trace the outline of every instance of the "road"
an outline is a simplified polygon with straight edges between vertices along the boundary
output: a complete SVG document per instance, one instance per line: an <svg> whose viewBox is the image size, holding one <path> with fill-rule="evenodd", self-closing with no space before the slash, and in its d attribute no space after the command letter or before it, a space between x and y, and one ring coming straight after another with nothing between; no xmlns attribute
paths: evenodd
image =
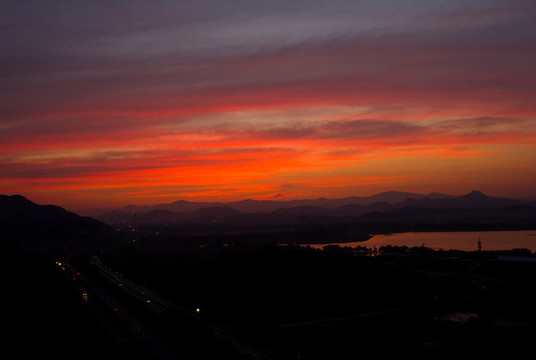
<svg viewBox="0 0 536 360"><path fill-rule="evenodd" d="M128 311L117 302L90 279L64 260L60 265L64 270L64 274L75 291L83 297L96 319L100 322L128 359L157 359L168 360L176 359L175 355L163 344L155 337L145 331L141 323Z"/></svg>
<svg viewBox="0 0 536 360"><path fill-rule="evenodd" d="M168 309L176 309L193 318L208 325L213 331L216 336L229 342L239 351L243 354L251 356L257 359L267 360L271 360L273 355L268 351L259 349L230 333L229 329L205 318L195 311L195 309L188 309L176 303L164 298L157 293L125 277L102 264L99 258L95 256L94 263L100 271L100 273L125 291L141 301L146 303L151 309L157 313L163 312Z"/></svg>

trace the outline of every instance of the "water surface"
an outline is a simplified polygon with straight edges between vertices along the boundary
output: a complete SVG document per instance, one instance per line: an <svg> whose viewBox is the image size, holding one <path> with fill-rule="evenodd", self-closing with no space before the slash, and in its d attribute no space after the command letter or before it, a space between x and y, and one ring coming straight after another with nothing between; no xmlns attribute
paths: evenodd
<svg viewBox="0 0 536 360"><path fill-rule="evenodd" d="M367 241L359 242L320 244L314 244L308 245L314 248L322 249L325 245L334 245L355 247L360 246L364 246L368 248L385 246L389 245L396 246L425 246L433 249L474 251L478 249L478 242L480 241L482 250L509 250L517 248L526 248L536 252L536 230L523 230L521 231L485 231L463 232L418 232L398 233L386 235L376 235Z"/></svg>

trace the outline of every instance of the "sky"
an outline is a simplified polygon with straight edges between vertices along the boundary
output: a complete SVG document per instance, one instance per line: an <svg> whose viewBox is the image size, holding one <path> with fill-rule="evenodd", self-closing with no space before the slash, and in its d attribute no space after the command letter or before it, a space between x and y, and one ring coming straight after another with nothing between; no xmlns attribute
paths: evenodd
<svg viewBox="0 0 536 360"><path fill-rule="evenodd" d="M231 201L249 198L287 200L371 195L386 190L464 194L476 189L495 196L536 198L536 1L463 0L273 1L114 1L0 1L0 194L21 194L38 203L52 203L75 210L131 204L150 205L183 199L193 201Z"/></svg>

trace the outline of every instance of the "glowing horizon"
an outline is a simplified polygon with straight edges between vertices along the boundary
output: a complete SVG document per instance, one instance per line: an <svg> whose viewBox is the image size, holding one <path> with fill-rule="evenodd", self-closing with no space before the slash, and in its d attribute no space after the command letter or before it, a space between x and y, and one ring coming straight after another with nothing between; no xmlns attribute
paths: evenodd
<svg viewBox="0 0 536 360"><path fill-rule="evenodd" d="M32 5L17 4L3 5L0 20L3 29L0 137L0 194L21 194L39 203L53 203L73 209L122 206L128 204L151 205L184 199L195 201L230 201L246 199L297 199L327 197L365 196L389 190L428 193L464 194L476 189L493 196L536 197L536 101L533 88L536 81L536 5L525 1L413 2L265 2L255 3L231 1L224 7L210 1L133 4L111 1L92 5L46 1Z"/></svg>

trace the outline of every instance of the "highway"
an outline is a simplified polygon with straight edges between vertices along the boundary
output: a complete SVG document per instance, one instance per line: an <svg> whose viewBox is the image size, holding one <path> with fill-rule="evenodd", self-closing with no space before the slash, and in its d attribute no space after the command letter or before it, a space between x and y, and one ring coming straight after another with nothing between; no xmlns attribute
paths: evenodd
<svg viewBox="0 0 536 360"><path fill-rule="evenodd" d="M94 257L93 261L95 266L99 269L100 273L123 290L146 304L150 308L157 313L163 312L168 309L176 309L193 318L208 325L213 331L216 336L229 342L239 351L243 354L248 355L257 359L267 360L271 360L273 355L268 351L259 349L230 333L229 329L205 318L193 309L188 309L176 303L164 298L157 293L121 275L104 265L102 263L98 257Z"/></svg>
<svg viewBox="0 0 536 360"><path fill-rule="evenodd" d="M176 359L175 355L163 344L155 337L145 331L141 323L128 311L118 303L89 278L80 272L64 260L57 265L61 266L66 277L73 288L85 301L97 320L98 320L125 355L126 358L135 360L148 358L155 359L169 360Z"/></svg>

